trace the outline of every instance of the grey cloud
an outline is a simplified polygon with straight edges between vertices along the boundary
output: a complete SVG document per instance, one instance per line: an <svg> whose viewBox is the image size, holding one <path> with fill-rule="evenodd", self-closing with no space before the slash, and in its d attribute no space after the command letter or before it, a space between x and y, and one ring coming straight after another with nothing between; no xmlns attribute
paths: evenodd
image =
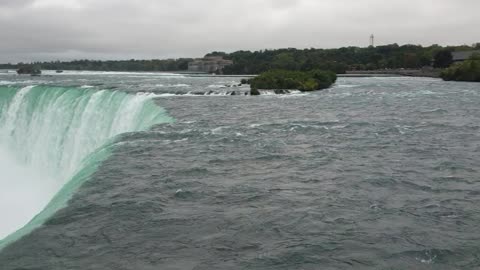
<svg viewBox="0 0 480 270"><path fill-rule="evenodd" d="M316 47L367 46L370 33L375 33L378 43L451 44L468 44L480 41L476 33L480 20L476 13L480 6L480 1L472 0L406 0L400 1L368 0L241 0L205 0L201 1L183 0L139 0L135 1L121 0L47 0L23 1L3 0L0 4L0 31L2 38L0 45L0 62L81 58L117 59L132 58L161 58L185 56L190 57L199 56L214 50L258 49L288 47Z"/></svg>
<svg viewBox="0 0 480 270"><path fill-rule="evenodd" d="M16 7L16 8L30 5L35 1L33 0L3 0L1 1L0 2L0 8L11 8Z"/></svg>

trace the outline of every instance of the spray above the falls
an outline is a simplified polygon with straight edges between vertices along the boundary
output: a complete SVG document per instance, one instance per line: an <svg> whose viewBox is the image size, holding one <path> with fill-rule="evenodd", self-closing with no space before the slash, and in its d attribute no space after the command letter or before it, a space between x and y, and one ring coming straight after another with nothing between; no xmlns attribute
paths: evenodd
<svg viewBox="0 0 480 270"><path fill-rule="evenodd" d="M11 233L8 237L0 241L0 248L42 224L46 219L59 209L64 206L76 188L89 178L100 162L110 155L115 136L123 133L146 130L153 125L172 121L161 107L157 106L150 95L132 95L118 91L97 91L90 89L53 87L45 86L28 86L23 88L9 87L0 87L0 148L2 177L0 178L1 218L10 221L0 227L0 240ZM18 230L28 222L28 225Z"/></svg>

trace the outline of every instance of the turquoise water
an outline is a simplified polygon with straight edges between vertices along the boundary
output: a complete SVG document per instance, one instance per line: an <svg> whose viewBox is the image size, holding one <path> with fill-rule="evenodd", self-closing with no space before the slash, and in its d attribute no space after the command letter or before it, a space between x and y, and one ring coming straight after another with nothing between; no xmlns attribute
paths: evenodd
<svg viewBox="0 0 480 270"><path fill-rule="evenodd" d="M32 85L23 87L14 86L0 87L0 143L3 157L22 169L30 171L31 175L20 175L15 171L0 166L2 172L2 198L9 198L9 201L2 200L2 211L0 215L8 221L0 226L1 247L39 226L56 211L65 205L68 200L75 191L110 153L117 135L128 132L145 130L156 124L173 121L162 108L154 104L150 95L135 95L117 91L93 90L72 87L36 86ZM23 229L17 230L29 222ZM40 194L35 194L35 187Z"/></svg>

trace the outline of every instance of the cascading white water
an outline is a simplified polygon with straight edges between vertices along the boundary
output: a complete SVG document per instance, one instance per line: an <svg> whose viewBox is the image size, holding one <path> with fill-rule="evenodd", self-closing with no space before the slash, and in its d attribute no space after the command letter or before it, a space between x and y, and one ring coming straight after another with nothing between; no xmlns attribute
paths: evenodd
<svg viewBox="0 0 480 270"><path fill-rule="evenodd" d="M0 87L0 215L3 219L0 223L0 240L15 231L18 232L0 241L0 248L39 225L47 218L66 203L75 189L93 172L97 163L108 155L105 145L117 135L128 132L145 130L153 125L171 121L162 108L158 107L149 95L132 95L117 91L99 91L76 88L68 88L37 86L29 86L20 89L13 87ZM17 230L29 222L34 217L35 217L21 233Z"/></svg>

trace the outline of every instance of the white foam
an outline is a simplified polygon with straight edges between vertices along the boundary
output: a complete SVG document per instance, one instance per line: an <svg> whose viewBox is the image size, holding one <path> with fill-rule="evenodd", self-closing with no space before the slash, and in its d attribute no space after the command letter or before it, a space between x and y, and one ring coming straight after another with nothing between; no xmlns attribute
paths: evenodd
<svg viewBox="0 0 480 270"><path fill-rule="evenodd" d="M13 81L6 81L2 80L1 82L0 80L0 85L11 85L17 83Z"/></svg>
<svg viewBox="0 0 480 270"><path fill-rule="evenodd" d="M54 70L42 70L42 75L51 75L62 76L69 75L76 76L80 75L97 76L114 76L122 75L132 77L137 77L142 78L140 77L156 76L165 77L180 78L185 77L181 74L176 73L160 72L134 72L112 71L87 71L69 70L65 70L61 73L58 73Z"/></svg>
<svg viewBox="0 0 480 270"><path fill-rule="evenodd" d="M0 182L0 187L9 187L0 189L0 212L3 216L0 228L0 239L1 239L28 223L32 217L32 213L39 213L54 195L57 189L57 185L54 179L49 177L47 173L43 172L42 168L36 168L32 166L22 165L19 161L15 159L13 154L6 150L7 146L0 145L0 169L1 173Z"/></svg>
<svg viewBox="0 0 480 270"><path fill-rule="evenodd" d="M168 85L168 87L190 87L190 85L186 84L170 84L172 85Z"/></svg>
<svg viewBox="0 0 480 270"><path fill-rule="evenodd" d="M227 86L223 85L213 84L206 87L211 88L218 88L216 89L221 88L227 88Z"/></svg>
<svg viewBox="0 0 480 270"><path fill-rule="evenodd" d="M352 88L359 87L359 85L351 85L341 84L337 84L339 85L334 85L334 88Z"/></svg>

